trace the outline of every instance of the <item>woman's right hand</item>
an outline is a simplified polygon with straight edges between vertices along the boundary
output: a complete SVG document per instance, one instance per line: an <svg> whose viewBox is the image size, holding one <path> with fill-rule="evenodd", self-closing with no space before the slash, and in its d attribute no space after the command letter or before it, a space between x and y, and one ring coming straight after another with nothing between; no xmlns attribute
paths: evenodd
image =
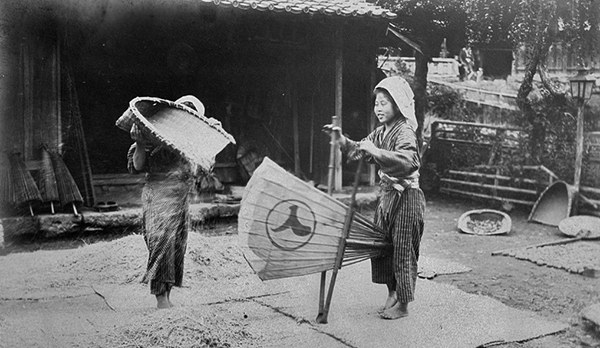
<svg viewBox="0 0 600 348"><path fill-rule="evenodd" d="M345 138L342 134L342 130L341 127L333 125L334 124L327 124L323 126L322 131L327 134L330 135L334 135L334 137L336 141L339 145L345 145Z"/></svg>
<svg viewBox="0 0 600 348"><path fill-rule="evenodd" d="M337 136L340 136L341 134L341 127L337 126L335 126L332 124L327 124L323 126L322 131L327 134L330 135L333 133L331 132L335 132Z"/></svg>
<svg viewBox="0 0 600 348"><path fill-rule="evenodd" d="M140 144L145 144L146 141L141 131L137 125L135 124L133 124L130 131L130 135L131 139Z"/></svg>

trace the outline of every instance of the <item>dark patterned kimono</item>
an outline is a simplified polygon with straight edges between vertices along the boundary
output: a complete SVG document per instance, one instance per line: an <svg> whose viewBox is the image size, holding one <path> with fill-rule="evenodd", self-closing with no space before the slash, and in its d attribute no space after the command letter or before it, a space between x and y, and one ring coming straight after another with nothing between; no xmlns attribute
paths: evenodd
<svg viewBox="0 0 600 348"><path fill-rule="evenodd" d="M179 156L161 147L148 147L146 151L146 182L142 192L144 237L149 253L147 269L142 281L146 283L150 282L151 294L158 295L170 290L172 286L181 286L183 278L184 260L187 244L189 221L189 193L194 183L194 178L189 164ZM128 151L128 168L131 173L139 173L133 166L133 156L136 146L135 142Z"/></svg>
<svg viewBox="0 0 600 348"><path fill-rule="evenodd" d="M393 245L393 253L371 260L372 268L372 281L376 283L391 284L396 288L398 300L404 303L413 302L417 273L417 264L419 256L419 248L424 226L425 197L418 184L420 160L417 148L417 140L415 132L403 116L399 118L386 135L384 126L378 127L363 140L371 140L376 147L383 150L383 159L374 159L369 156L368 160L379 165L381 196L376 209L374 222L384 230L386 237ZM358 143L348 139L346 146L342 149L348 156L348 160L355 160L366 155L358 149Z"/></svg>

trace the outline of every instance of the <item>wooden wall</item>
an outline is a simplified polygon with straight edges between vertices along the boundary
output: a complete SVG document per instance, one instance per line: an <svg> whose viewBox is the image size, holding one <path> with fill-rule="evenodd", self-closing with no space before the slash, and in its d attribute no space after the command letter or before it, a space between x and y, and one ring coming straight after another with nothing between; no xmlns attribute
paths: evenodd
<svg viewBox="0 0 600 348"><path fill-rule="evenodd" d="M43 6L13 6L13 14L0 17L13 31L0 33L1 50L0 57L0 107L2 148L15 147L35 166L40 145L47 142L53 147L62 147L72 122L65 120L65 82L59 73L71 69L93 174L126 173L125 154L131 142L129 135L114 126L115 121L126 109L130 100L138 96L151 96L174 100L185 94L195 95L205 104L207 116L219 119L240 144L251 141L264 144L271 157L285 167L317 182L326 180L330 140L320 131L335 112L335 86L336 32L341 33L343 55L343 107L344 129L357 139L367 134L372 122L371 96L378 38L384 39L387 21L367 18L295 15L286 13L243 11L218 7L211 3L150 1L142 8L133 2L96 1L65 9L58 1L49 1L49 15L38 17ZM216 159L221 162L235 162L237 148L231 147Z"/></svg>

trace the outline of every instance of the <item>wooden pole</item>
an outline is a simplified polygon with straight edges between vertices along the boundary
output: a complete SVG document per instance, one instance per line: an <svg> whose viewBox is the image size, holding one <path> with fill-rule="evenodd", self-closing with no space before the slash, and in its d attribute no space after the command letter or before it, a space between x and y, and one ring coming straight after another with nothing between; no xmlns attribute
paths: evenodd
<svg viewBox="0 0 600 348"><path fill-rule="evenodd" d="M336 141L337 139L337 132L331 132L330 155L329 159L328 172L328 194L331 195L333 194L334 185L335 167L335 162L336 154L338 150ZM320 284L319 299L319 309L317 317L317 322L323 318L324 312L325 295L326 277L326 271L321 272ZM335 127L339 126L339 116L332 116L331 120L331 124Z"/></svg>
<svg viewBox="0 0 600 348"><path fill-rule="evenodd" d="M575 167L574 182L573 186L578 193L580 186L580 182L582 167L583 150L584 134L584 101L579 101L577 117L576 142L576 152Z"/></svg>
<svg viewBox="0 0 600 348"><path fill-rule="evenodd" d="M364 160L362 157L358 163L351 197L351 201L347 212L338 249L336 260L332 273L329 285L326 302L316 321L323 324L327 323L329 309L338 272L341 266L344 255L346 244L354 216L356 201L356 194L360 180Z"/></svg>
<svg viewBox="0 0 600 348"><path fill-rule="evenodd" d="M291 102L293 117L293 122L294 154L294 171L297 177L301 175L300 162L299 135L298 114L297 91L294 82L291 82Z"/></svg>
<svg viewBox="0 0 600 348"><path fill-rule="evenodd" d="M340 26L336 32L335 40L336 44L335 73L335 113L339 118L339 127L343 126L342 114L343 110L342 108L343 86L343 38L342 27ZM340 149L336 149L335 174L334 186L335 190L342 190L342 158Z"/></svg>
<svg viewBox="0 0 600 348"><path fill-rule="evenodd" d="M576 154L574 176L574 184L573 184L576 194L574 198L573 207L573 214L576 215L578 208L578 199L580 188L580 181L581 177L582 165L584 141L584 100L580 100L579 103L577 117L576 142Z"/></svg>
<svg viewBox="0 0 600 348"><path fill-rule="evenodd" d="M374 65L371 72L370 77L370 85L371 87L369 91L369 99L368 97L369 102L367 107L369 118L369 125L368 130L370 134L375 128L376 126L376 119L373 115L372 97L371 99L372 92L377 83L378 83L376 73L377 63L374 59ZM375 186L377 178L377 172L375 164L369 164L369 186Z"/></svg>
<svg viewBox="0 0 600 348"><path fill-rule="evenodd" d="M576 242L582 240L584 240L589 233L589 231L586 231L579 236L570 239L566 239L555 241L541 243L528 246L521 248L513 248L494 251L490 254L493 256L502 255L507 255L511 251L519 249L529 249L539 247L551 246L556 245L566 244Z"/></svg>
<svg viewBox="0 0 600 348"><path fill-rule="evenodd" d="M331 136L330 153L328 171L328 194L332 195L334 189L334 185L336 168L336 159L338 153L337 138L337 132L331 132ZM331 124L335 127L339 127L341 126L340 122L340 118L337 116L332 116L331 120Z"/></svg>

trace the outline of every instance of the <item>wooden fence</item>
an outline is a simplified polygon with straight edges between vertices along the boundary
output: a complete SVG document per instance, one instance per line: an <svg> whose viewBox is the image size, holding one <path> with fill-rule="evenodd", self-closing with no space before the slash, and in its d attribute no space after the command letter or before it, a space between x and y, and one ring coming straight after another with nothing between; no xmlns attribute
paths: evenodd
<svg viewBox="0 0 600 348"><path fill-rule="evenodd" d="M520 129L515 127L466 122L446 121L437 121L432 124L431 136L425 163L434 164L439 178L439 191L449 194L533 206L545 188L560 178L543 165L531 166L499 166L501 156L511 156L520 150L518 140ZM581 187L582 201L592 209L592 213L600 213L600 189L592 187Z"/></svg>

